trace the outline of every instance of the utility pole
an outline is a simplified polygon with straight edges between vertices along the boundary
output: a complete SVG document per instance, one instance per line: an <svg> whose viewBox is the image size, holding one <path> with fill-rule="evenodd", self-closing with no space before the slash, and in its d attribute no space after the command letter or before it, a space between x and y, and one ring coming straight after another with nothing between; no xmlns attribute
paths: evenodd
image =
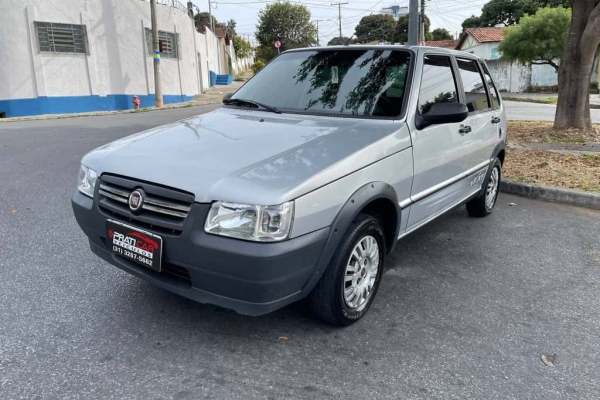
<svg viewBox="0 0 600 400"><path fill-rule="evenodd" d="M425 40L425 0L421 0L421 6L420 25L420 39L419 37L420 42L424 42Z"/></svg>
<svg viewBox="0 0 600 400"><path fill-rule="evenodd" d="M152 37L154 69L155 97L155 105L158 109L163 106L163 100L161 84L160 73L160 46L159 42L157 22L156 13L156 0L150 0L151 13Z"/></svg>
<svg viewBox="0 0 600 400"><path fill-rule="evenodd" d="M325 20L315 20L314 22L316 23L317 35L317 46L320 46L319 39L319 22L324 21Z"/></svg>
<svg viewBox="0 0 600 400"><path fill-rule="evenodd" d="M342 21L341 10L341 6L344 5L348 4L348 2L343 2L345 3L339 2L337 3L331 3L331 5L338 6L339 18L339 37L341 38L343 37L342 32Z"/></svg>
<svg viewBox="0 0 600 400"><path fill-rule="evenodd" d="M208 0L209 16L209 23L211 28L210 28L213 33L215 33L214 28L212 13L212 11L211 0Z"/></svg>
<svg viewBox="0 0 600 400"><path fill-rule="evenodd" d="M409 7L409 27L408 31L409 45L418 45L419 27L418 20L419 22L418 2L419 0L410 0Z"/></svg>

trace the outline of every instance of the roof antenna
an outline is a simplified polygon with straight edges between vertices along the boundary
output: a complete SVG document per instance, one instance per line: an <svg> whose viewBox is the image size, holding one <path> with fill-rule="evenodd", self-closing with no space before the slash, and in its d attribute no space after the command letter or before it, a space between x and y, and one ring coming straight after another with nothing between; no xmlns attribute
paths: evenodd
<svg viewBox="0 0 600 400"><path fill-rule="evenodd" d="M356 34L352 34L350 38L348 38L348 39L344 44L344 46L348 46L349 44L349 43L355 35Z"/></svg>

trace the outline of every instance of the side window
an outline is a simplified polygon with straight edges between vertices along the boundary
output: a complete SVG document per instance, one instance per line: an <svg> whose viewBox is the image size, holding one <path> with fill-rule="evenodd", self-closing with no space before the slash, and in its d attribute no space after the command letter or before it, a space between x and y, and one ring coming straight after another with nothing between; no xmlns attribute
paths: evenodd
<svg viewBox="0 0 600 400"><path fill-rule="evenodd" d="M447 102L458 102L458 93L454 76L452 70L450 59L444 56L436 56L430 55L424 57L424 64L419 96L419 104L418 108L421 114L427 113L433 104Z"/></svg>
<svg viewBox="0 0 600 400"><path fill-rule="evenodd" d="M489 70L485 64L486 63L482 63L484 75L487 85L492 101L492 105L493 109L498 109L500 106L500 97L491 77Z"/></svg>
<svg viewBox="0 0 600 400"><path fill-rule="evenodd" d="M486 110L491 108L488 102L487 90L478 67L478 63L473 60L457 59L457 62L465 93L466 99L466 105L470 112L474 112Z"/></svg>

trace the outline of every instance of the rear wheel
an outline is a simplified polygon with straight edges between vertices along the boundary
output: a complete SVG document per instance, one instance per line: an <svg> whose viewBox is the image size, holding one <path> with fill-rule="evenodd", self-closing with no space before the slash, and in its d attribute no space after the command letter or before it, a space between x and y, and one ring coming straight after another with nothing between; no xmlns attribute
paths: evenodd
<svg viewBox="0 0 600 400"><path fill-rule="evenodd" d="M494 206L495 206L499 191L499 187L501 179L501 161L496 157L491 171L483 187L482 193L477 197L466 203L468 214L475 217L484 217L492 213Z"/></svg>
<svg viewBox="0 0 600 400"><path fill-rule="evenodd" d="M311 308L318 317L334 325L345 326L352 324L364 316L368 310L377 292L383 271L385 250L385 243L383 230L378 220L369 215L360 214L350 226L324 274L310 296Z"/></svg>

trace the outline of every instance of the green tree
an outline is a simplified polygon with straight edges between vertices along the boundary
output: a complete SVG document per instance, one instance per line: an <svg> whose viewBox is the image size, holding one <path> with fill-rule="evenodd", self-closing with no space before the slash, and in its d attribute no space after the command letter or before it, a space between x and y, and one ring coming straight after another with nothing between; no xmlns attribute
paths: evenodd
<svg viewBox="0 0 600 400"><path fill-rule="evenodd" d="M207 12L200 12L195 15L194 18L197 24L206 26L210 28L211 27L210 18L210 14ZM215 27L219 25L219 24L215 17L213 16L212 15L212 20Z"/></svg>
<svg viewBox="0 0 600 400"><path fill-rule="evenodd" d="M492 0L485 4L482 10L481 22L480 26L494 26L500 24L507 26L517 24L524 14L534 15L540 5L534 0Z"/></svg>
<svg viewBox="0 0 600 400"><path fill-rule="evenodd" d="M409 16L405 15L400 17L395 29L393 41L399 43L408 43L408 34ZM433 40L433 36L430 30L430 22L429 18L425 15L425 40L429 41Z"/></svg>
<svg viewBox="0 0 600 400"><path fill-rule="evenodd" d="M233 40L234 43L233 43L235 51L236 57L239 59L248 58L251 54L251 44L239 36L235 36Z"/></svg>
<svg viewBox="0 0 600 400"><path fill-rule="evenodd" d="M234 34L235 34L235 29L237 24L235 20L233 19L229 19L226 24L226 28Z"/></svg>
<svg viewBox="0 0 600 400"><path fill-rule="evenodd" d="M259 12L257 29L255 33L255 36L260 45L260 52L257 48L257 58L265 62L267 62L277 55L277 50L274 46L274 42L278 40L281 42L281 51L289 49L312 46L317 43L316 38L317 33L316 28L310 21L311 15L306 6L299 4L295 4L288 2L275 2L267 5L264 9Z"/></svg>
<svg viewBox="0 0 600 400"><path fill-rule="evenodd" d="M450 32L443 28L438 28L432 31L432 38L434 41L447 40L451 40L454 38L453 37L450 33Z"/></svg>
<svg viewBox="0 0 600 400"><path fill-rule="evenodd" d="M570 0L570 5L572 9L572 16L567 35L567 39L562 54L558 80L559 88L557 107L554 124L554 128L572 128L590 130L591 124L589 98L590 81L595 57L600 41L600 0Z"/></svg>
<svg viewBox="0 0 600 400"><path fill-rule="evenodd" d="M535 3L540 7L548 7L546 6L553 7L559 7L561 6L565 8L569 8L570 7L569 0L534 0Z"/></svg>
<svg viewBox="0 0 600 400"><path fill-rule="evenodd" d="M327 46L329 46L344 45L347 41L349 44L355 42L355 39L350 40L350 38L346 37L334 37L334 38L330 40L327 44Z"/></svg>
<svg viewBox="0 0 600 400"><path fill-rule="evenodd" d="M522 17L519 24L506 28L503 41L499 44L499 50L502 54L502 58L511 61L518 61L522 63L543 64L551 65L558 72L559 66L553 61L561 56L569 27L571 16L570 10L560 7L554 8L546 7L538 10L535 15Z"/></svg>
<svg viewBox="0 0 600 400"><path fill-rule="evenodd" d="M462 24L463 31L469 28L473 28L480 27L481 25L481 17L480 17L473 15L472 16L464 20Z"/></svg>
<svg viewBox="0 0 600 400"><path fill-rule="evenodd" d="M394 36L394 31L397 23L391 15L377 14L362 17L355 29L355 35L358 43L364 43L381 40L392 41Z"/></svg>

